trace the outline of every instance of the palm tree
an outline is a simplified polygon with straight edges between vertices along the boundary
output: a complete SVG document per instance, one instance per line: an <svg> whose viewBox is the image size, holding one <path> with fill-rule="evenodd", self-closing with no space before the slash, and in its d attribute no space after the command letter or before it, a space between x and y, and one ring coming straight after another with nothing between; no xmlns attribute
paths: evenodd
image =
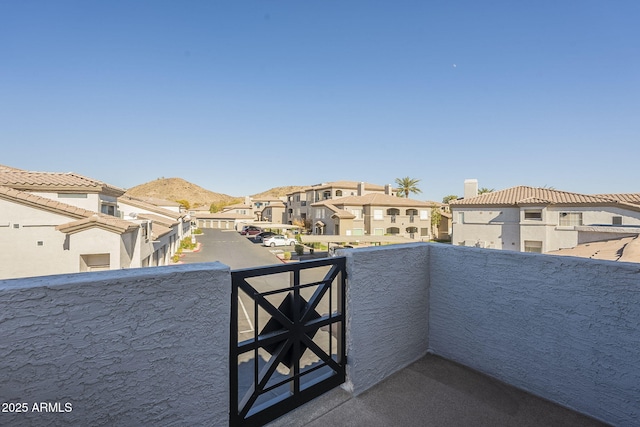
<svg viewBox="0 0 640 427"><path fill-rule="evenodd" d="M410 193L420 193L422 192L417 186L419 179L413 179L409 177L403 178L396 178L395 181L398 187L398 196L408 198Z"/></svg>
<svg viewBox="0 0 640 427"><path fill-rule="evenodd" d="M495 191L493 188L490 189L486 187L483 187L478 190L478 195L479 195L492 192Z"/></svg>

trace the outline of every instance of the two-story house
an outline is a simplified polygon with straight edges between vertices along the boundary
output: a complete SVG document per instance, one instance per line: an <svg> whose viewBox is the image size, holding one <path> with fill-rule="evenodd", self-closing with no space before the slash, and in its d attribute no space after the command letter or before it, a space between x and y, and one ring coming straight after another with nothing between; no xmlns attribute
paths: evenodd
<svg viewBox="0 0 640 427"><path fill-rule="evenodd" d="M539 252L543 253L564 248L571 248L583 243L633 236L640 234L640 193L629 194L587 195L567 192L546 188L519 186L450 202L453 221L452 244L530 252Z"/></svg>

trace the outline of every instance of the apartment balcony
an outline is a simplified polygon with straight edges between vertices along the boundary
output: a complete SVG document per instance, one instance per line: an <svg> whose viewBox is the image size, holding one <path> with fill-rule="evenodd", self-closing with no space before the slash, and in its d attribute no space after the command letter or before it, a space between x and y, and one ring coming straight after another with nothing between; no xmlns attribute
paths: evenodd
<svg viewBox="0 0 640 427"><path fill-rule="evenodd" d="M640 425L640 275L635 264L422 243L344 250L347 281L344 310L335 319L345 321L346 382L275 421L273 425L538 425ZM27 412L0 414L1 425L229 425L230 409L230 355L240 339L231 337L230 324L234 273L219 262L0 281L0 376L0 402L27 403ZM33 410L44 401L47 412ZM328 325L320 315L316 325Z"/></svg>

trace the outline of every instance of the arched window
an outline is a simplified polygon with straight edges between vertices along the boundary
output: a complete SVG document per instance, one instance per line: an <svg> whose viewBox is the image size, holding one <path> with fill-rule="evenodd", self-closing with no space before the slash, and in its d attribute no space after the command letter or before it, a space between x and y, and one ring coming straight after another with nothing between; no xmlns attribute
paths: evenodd
<svg viewBox="0 0 640 427"><path fill-rule="evenodd" d="M335 192L336 197L341 197L343 194L342 190L336 190L336 194Z"/></svg>
<svg viewBox="0 0 640 427"><path fill-rule="evenodd" d="M399 234L400 231L399 228L395 227L394 227L387 228L386 233L386 234L395 235Z"/></svg>

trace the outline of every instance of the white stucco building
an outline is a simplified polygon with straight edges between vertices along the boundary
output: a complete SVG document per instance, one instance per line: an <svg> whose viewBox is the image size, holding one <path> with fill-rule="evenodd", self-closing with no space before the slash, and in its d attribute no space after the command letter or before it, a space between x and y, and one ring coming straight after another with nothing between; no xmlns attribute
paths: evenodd
<svg viewBox="0 0 640 427"><path fill-rule="evenodd" d="M0 279L103 270L153 266L168 264L180 238L190 232L190 220L183 214L160 208L138 216L124 215L130 205L123 205L124 211L120 209L118 199L124 194L125 190L73 173L33 172L2 166L0 170Z"/></svg>
<svg viewBox="0 0 640 427"><path fill-rule="evenodd" d="M450 202L453 222L453 234L452 243L456 245L471 246L529 252L540 252L544 253L564 248L571 248L583 243L637 236L640 232L640 193L627 194L587 195L560 191L552 189L518 186L502 190L469 197Z"/></svg>

